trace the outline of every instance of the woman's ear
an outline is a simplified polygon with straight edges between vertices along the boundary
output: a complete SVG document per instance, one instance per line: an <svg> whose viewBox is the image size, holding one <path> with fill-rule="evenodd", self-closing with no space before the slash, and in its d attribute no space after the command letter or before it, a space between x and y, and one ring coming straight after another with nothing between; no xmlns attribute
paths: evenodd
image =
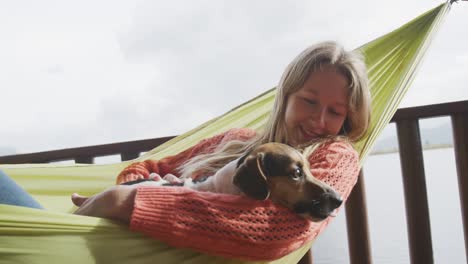
<svg viewBox="0 0 468 264"><path fill-rule="evenodd" d="M269 198L270 192L267 184L267 180L262 170L261 166L263 157L263 153L258 153L255 155L245 155L239 159L238 167L234 176L233 181L234 185L238 187L244 194L254 199L261 200L265 200Z"/></svg>

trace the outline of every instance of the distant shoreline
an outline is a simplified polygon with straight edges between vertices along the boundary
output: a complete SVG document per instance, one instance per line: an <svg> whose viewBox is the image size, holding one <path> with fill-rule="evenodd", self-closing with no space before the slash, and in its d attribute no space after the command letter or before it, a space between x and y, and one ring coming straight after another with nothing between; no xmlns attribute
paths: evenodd
<svg viewBox="0 0 468 264"><path fill-rule="evenodd" d="M441 149L446 148L453 148L453 144L432 144L434 145L430 145L422 146L423 150ZM395 153L399 152L399 148L391 148L391 149L372 151L371 151L369 155L381 155Z"/></svg>

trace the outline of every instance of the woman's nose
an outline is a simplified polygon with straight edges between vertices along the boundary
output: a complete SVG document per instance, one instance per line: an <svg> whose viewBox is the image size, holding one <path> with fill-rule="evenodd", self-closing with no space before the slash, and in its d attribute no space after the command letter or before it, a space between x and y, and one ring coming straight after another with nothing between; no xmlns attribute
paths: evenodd
<svg viewBox="0 0 468 264"><path fill-rule="evenodd" d="M321 110L317 112L313 119L314 119L315 128L320 130L324 130L326 126L326 111L323 109L321 109Z"/></svg>

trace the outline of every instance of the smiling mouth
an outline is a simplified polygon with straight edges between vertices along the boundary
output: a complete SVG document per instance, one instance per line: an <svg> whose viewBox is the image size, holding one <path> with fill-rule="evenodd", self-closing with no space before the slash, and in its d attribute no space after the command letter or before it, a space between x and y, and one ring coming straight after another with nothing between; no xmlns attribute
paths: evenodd
<svg viewBox="0 0 468 264"><path fill-rule="evenodd" d="M310 132L309 132L306 130L301 126L300 125L300 130L303 137L306 141L309 140L315 139L316 138L320 136L314 133Z"/></svg>

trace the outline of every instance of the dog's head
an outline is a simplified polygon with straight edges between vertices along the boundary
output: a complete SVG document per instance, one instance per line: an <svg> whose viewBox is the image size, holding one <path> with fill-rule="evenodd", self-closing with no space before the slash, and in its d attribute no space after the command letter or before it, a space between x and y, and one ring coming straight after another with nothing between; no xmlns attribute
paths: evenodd
<svg viewBox="0 0 468 264"><path fill-rule="evenodd" d="M264 200L269 198L274 202L280 204L289 208L295 212L313 221L320 221L332 215L333 211L341 205L342 200L339 194L326 184L313 177L308 166L308 162L299 151L287 145L278 143L266 143L256 148L243 156L238 160L236 173L233 179L233 183L245 194L250 197L259 200Z"/></svg>

